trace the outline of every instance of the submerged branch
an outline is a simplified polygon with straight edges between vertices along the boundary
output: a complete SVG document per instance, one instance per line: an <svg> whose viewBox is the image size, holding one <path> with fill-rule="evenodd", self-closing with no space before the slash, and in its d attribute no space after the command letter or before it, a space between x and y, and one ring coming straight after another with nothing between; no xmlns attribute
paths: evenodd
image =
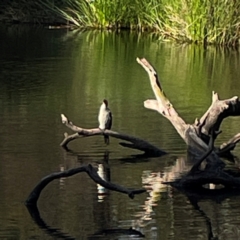
<svg viewBox="0 0 240 240"><path fill-rule="evenodd" d="M60 143L61 146L66 148L68 143L78 138L83 137L87 137L99 135L106 135L119 139L131 142L132 143L121 143L119 144L125 147L136 149L143 151L148 155L155 156L160 156L166 154L166 152L165 152L151 144L146 141L136 137L116 132L117 131L108 130L104 130L104 131L98 128L86 129L76 126L70 121L68 119L64 114L61 114L62 122L64 124L69 128L77 133L70 135L69 135L65 133L65 137L61 144Z"/></svg>
<svg viewBox="0 0 240 240"><path fill-rule="evenodd" d="M145 189L133 190L135 189L129 189L106 181L101 178L98 174L95 168L90 164L86 166L81 166L81 167L68 170L61 172L59 172L53 173L43 178L35 187L29 195L26 201L26 205L32 205L37 204L37 202L42 191L50 182L56 179L67 177L74 175L81 172L86 172L92 179L95 182L110 190L111 190L127 194L130 198L134 198L134 195L142 193L146 191Z"/></svg>
<svg viewBox="0 0 240 240"><path fill-rule="evenodd" d="M214 170L212 171L206 170L208 171L199 171L192 175L188 175L183 177L182 178L170 183L171 182L165 182L165 184L170 184L176 187L192 188L199 189L203 188L203 185L212 183L217 185L219 184L223 185L226 189L236 188L240 189L240 178L237 178L230 175L223 171L218 171Z"/></svg>

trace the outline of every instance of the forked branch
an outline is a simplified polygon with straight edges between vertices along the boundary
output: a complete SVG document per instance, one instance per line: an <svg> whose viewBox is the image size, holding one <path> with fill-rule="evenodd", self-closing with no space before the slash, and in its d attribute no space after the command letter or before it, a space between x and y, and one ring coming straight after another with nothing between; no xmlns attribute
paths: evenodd
<svg viewBox="0 0 240 240"><path fill-rule="evenodd" d="M154 94L156 98L156 100L151 99L147 100L144 102L144 106L149 109L157 111L169 120L178 132L183 139L185 140L185 135L186 131L189 127L189 125L185 123L185 121L180 117L172 104L165 94L160 83L156 70L153 67L145 58L136 58L137 62L141 65L148 74L151 86Z"/></svg>
<svg viewBox="0 0 240 240"><path fill-rule="evenodd" d="M201 127L201 133L207 136L210 136L211 129L214 127L216 131L219 129L222 122L224 118L231 116L239 116L240 114L240 103L238 97L236 96L229 99L223 100L219 100L219 97L217 93L213 92L212 93L212 103L208 110L206 112L197 123L195 126L197 128Z"/></svg>
<svg viewBox="0 0 240 240"><path fill-rule="evenodd" d="M157 100L147 100L144 102L144 106L149 109L157 111L169 120L189 147L193 147L194 149L202 151L203 153L209 150L208 147L212 129L214 129L218 132L221 123L224 118L231 116L240 116L240 104L239 100L237 96L224 100L219 100L218 94L214 92L212 94L212 104L200 120L196 119L195 123L191 125L185 123L183 119L180 117L172 104L165 94L160 83L156 70L152 66L145 58L137 58L137 62L141 65L148 74L151 86L155 96ZM236 135L232 140L231 138L227 144L220 146L218 153L221 154L225 153L233 149L240 140L240 136ZM218 135L214 133L213 138L213 142Z"/></svg>
<svg viewBox="0 0 240 240"><path fill-rule="evenodd" d="M200 120L196 120L195 123L194 127L198 133L198 136L206 143L208 143L210 138L210 133L213 128L217 130L219 130L221 124L224 119L230 116L239 116L240 114L240 104L239 100L237 96L230 98L231 99L219 100L218 94L214 92L212 92L212 103L208 110L206 112L201 118ZM226 143L224 143L217 149L216 150L217 154L221 156L226 156L231 155L230 152L231 151L235 148L236 144L240 141L240 134L238 133ZM215 134L212 138L216 139L217 135Z"/></svg>

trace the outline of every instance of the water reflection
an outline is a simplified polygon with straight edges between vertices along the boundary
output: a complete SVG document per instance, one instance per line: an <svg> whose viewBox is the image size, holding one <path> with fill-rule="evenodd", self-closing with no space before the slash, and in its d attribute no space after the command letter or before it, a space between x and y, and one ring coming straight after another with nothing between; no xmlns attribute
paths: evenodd
<svg viewBox="0 0 240 240"><path fill-rule="evenodd" d="M63 166L60 166L60 172L51 174L43 178L36 186L29 195L26 201L27 207L30 214L35 223L48 234L55 237L63 239L75 239L62 232L62 230L58 228L53 228L47 225L41 217L37 206L37 202L43 188L52 181L59 178L60 189L64 187L66 178L80 172L86 171L88 174L97 184L98 202L103 202L103 193L105 194L107 189L123 192L125 188L120 186L114 185L110 186L110 183L106 184L107 176L110 180L110 169L108 165L108 152L105 152L103 162L106 164L97 164L98 171L94 170L90 165L72 169L65 170ZM131 228L127 229L119 228L113 228L111 229L103 229L92 235L88 238L92 239L96 237L105 236L129 235L134 236L141 237L145 236L140 232ZM101 179L105 181L103 183Z"/></svg>
<svg viewBox="0 0 240 240"><path fill-rule="evenodd" d="M145 237L142 233L136 230L131 228L127 229L122 229L118 228L120 229L106 229L99 231L88 237L88 239L117 239L125 239L126 236L129 236L129 239L141 239Z"/></svg>
<svg viewBox="0 0 240 240"><path fill-rule="evenodd" d="M57 239L75 240L77 238L72 237L67 234L62 232L62 230L58 228L54 228L46 224L44 220L42 218L36 205L28 205L27 208L34 222L43 230L49 235ZM140 232L131 228L127 229L115 228L117 229L104 229L95 233L94 233L87 238L90 239L101 239L103 236L103 239L112 239L113 237L117 237L118 235L125 236L123 235L131 236L131 238L138 239L144 237L144 235Z"/></svg>
<svg viewBox="0 0 240 240"><path fill-rule="evenodd" d="M240 57L237 51L217 49L212 47L205 49L195 46L182 46L160 43L151 35L142 35L126 32L115 33L107 32L71 32L64 30L52 30L41 28L0 26L0 83L1 87L0 102L1 121L0 134L0 186L0 238L25 239L35 238L44 239L53 239L36 228L22 203L38 180L52 172L73 168L85 163L93 163L100 166L102 176L122 185L139 188L146 185L147 195L138 196L132 201L120 193L105 192L103 201L99 201L98 187L85 175L78 176L70 180L62 179L53 183L42 193L39 205L42 220L46 221L48 226L58 226L61 232L78 239L86 239L93 235L97 238L114 230L139 230L148 239L205 239L209 238L228 239L239 239L240 213L239 198L236 192L226 194L222 192L209 192L209 196L202 193L193 194L192 198L189 194L168 186L162 186L161 181L169 181L188 169L185 144L170 124L157 113L144 109L142 104L144 100L153 96L147 77L134 59L143 56L150 60L158 70L164 89L178 111L186 121L191 123L205 112L211 102L211 91L216 90L223 99L239 94L240 84L240 74L239 69ZM108 164L104 162L105 147L99 137L82 139L71 144L76 154L64 151L59 147L65 127L60 123L60 113L66 113L77 124L86 127L97 126L97 116L99 105L104 97L109 99L114 117L113 129L143 138L171 154L160 158L134 157L135 151L123 149L114 138L108 148L109 154ZM216 144L222 143L239 131L239 120L230 117L223 125L223 133ZM108 239L127 237L120 234L115 237L109 233ZM233 153L240 157L240 151L237 147ZM198 208L192 199L197 199L197 204L204 214Z"/></svg>
<svg viewBox="0 0 240 240"><path fill-rule="evenodd" d="M170 228L168 234L174 236L179 226L179 222L182 218L178 219L177 217L180 212L179 206L176 204L175 199L179 197L179 193L174 192L171 187L162 182L171 181L183 174L191 165L188 164L187 160L182 157L177 159L175 165L163 168L162 171L144 170L142 172L142 185L148 190L148 195L141 205L142 210L134 214L129 222L122 223L117 220L116 223L118 227L109 228L109 219L106 223L106 227L102 228L94 233L89 235L87 239L108 239L117 238L121 239L123 236L128 235L135 240L145 236L151 239L157 239L161 238L161 234L159 232L158 217L155 216L158 215L158 207L162 205L161 200L168 199L168 204L167 213L170 218L169 220ZM216 232L214 224L216 217L212 216L212 210L207 208L205 210L199 205L203 203L210 203L209 200L218 204L233 196L239 195L240 193L223 189L218 190L214 190L203 189L202 191L196 190L187 191L186 189L177 188L180 192L184 193L191 205L188 205L186 210L190 211L194 217L199 212L201 221L206 225L205 231L206 239L218 239L218 235L224 236L228 234L229 239L235 239L239 236L239 232L235 229L230 235L229 230L229 226L225 228L223 232ZM54 228L47 225L40 215L38 209L34 207L28 209L31 216L37 225L50 235L58 238L67 239L76 239L62 232L61 228ZM105 152L103 155L103 159L102 163L94 163L100 168L99 172L105 177L111 175L111 168L109 165L109 153ZM106 197L99 202L99 194L98 187L95 187L95 191L98 196L98 201L101 205L105 200L108 205L110 194L104 196ZM188 228L189 233L193 236L195 236L194 229ZM59 182L61 187L65 184L65 179ZM182 208L184 206L182 201L179 203ZM183 239L185 235L181 238L177 233L178 239ZM195 228L199 227L203 228L202 224L199 226L195 226ZM63 165L59 170L63 171ZM193 209L188 208L192 205ZM125 228L127 224L129 228ZM108 216L111 218L114 216Z"/></svg>
<svg viewBox="0 0 240 240"><path fill-rule="evenodd" d="M35 223L48 234L53 237L58 239L75 240L75 238L70 236L67 234L62 232L61 229L57 228L53 228L53 227L47 225L43 219L42 219L37 206L35 205L31 205L27 206L28 211L32 218Z"/></svg>
<svg viewBox="0 0 240 240"><path fill-rule="evenodd" d="M136 214L135 219L132 223L134 228L144 233L149 225L155 225L156 217L156 208L160 203L161 197L165 192L168 194L168 198L171 202L172 207L169 211L169 213L172 217L172 228L176 228L176 224L178 224L178 220L175 215L176 206L174 203L175 194L173 194L172 189L164 183L173 181L181 176L184 172L188 171L191 164L187 163L186 159L182 158L176 160L176 164L170 168L165 168L165 171L159 172L144 171L143 173L142 180L143 184L147 190L149 195L142 206L142 211ZM201 205L210 201L219 204L234 196L239 196L240 192L235 189L228 189L213 187L198 189L184 189L173 184L174 188L176 188L186 196L189 202L197 213L199 213L206 226L206 239L212 240L215 239L222 239L222 237L227 235L227 239L238 239L240 233L235 226L230 227L235 230L230 233L230 231L226 229L223 231L216 232L216 225L215 227L216 216L212 215L212 210L208 209L204 209ZM151 227L151 239L159 239L158 230L156 227ZM193 229L189 229L189 234L193 235L191 233ZM185 237L182 238L178 235L177 239L184 239Z"/></svg>
<svg viewBox="0 0 240 240"><path fill-rule="evenodd" d="M107 150L104 155L104 159L102 163L99 163L97 167L98 171L97 172L102 179L106 181L111 182L111 177L109 163L108 164L109 158L109 153ZM100 202L104 201L104 199L106 196L108 192L108 190L106 188L99 184L97 184L98 200Z"/></svg>

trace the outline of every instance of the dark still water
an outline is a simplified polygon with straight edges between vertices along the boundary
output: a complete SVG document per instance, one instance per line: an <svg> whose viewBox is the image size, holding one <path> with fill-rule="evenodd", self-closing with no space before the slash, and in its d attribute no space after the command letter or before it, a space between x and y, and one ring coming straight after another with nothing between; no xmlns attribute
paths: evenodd
<svg viewBox="0 0 240 240"><path fill-rule="evenodd" d="M147 74L136 62L136 57L145 57L157 68L164 90L176 108L186 121L191 123L205 112L211 103L211 90L218 92L221 98L228 98L240 94L240 60L238 51L210 48L206 50L195 46L181 46L159 42L151 35L139 35L127 32L115 33L85 32L22 27L9 27L1 26L0 34L0 159L0 239L141 239L144 234L146 239L210 239L214 237L221 239L240 239L240 197L230 197L218 203L212 200L202 200L198 203L199 209L191 204L187 196L173 188L163 185L161 181L174 179L185 166L186 146L169 122L157 113L143 108L143 101L153 97ZM142 158L132 156L141 152L121 147L116 139L111 139L110 145L106 147L102 136L79 139L69 144L71 151L67 152L60 147L64 132L72 133L61 123L60 114L64 113L77 125L88 128L98 127L97 118L100 105L104 98L108 99L113 115L113 130L144 138L171 154L156 158ZM28 195L41 178L51 173L80 166L91 162L113 182L128 187L148 189L147 193L137 196L132 200L125 195L115 192L109 192L97 185L84 173L68 178L53 181L43 190L38 203L39 214L30 215L24 203ZM235 117L224 121L222 128L224 132L218 139L217 144L227 140L239 131L239 123ZM240 150L238 146L233 154L240 157ZM130 227L137 231L129 231Z"/></svg>

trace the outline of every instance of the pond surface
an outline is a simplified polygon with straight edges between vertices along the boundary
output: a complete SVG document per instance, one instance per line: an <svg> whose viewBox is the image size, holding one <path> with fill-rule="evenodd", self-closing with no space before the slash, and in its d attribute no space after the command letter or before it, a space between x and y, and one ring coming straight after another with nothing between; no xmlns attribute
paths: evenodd
<svg viewBox="0 0 240 240"><path fill-rule="evenodd" d="M230 197L218 202L209 199L200 201L197 206L191 203L187 196L173 188L163 185L160 181L174 179L185 166L186 146L170 123L156 112L143 108L143 101L154 97L145 71L136 62L136 57L146 57L157 69L164 89L181 116L190 123L205 112L211 103L211 90L218 92L221 98L229 98L240 94L240 59L238 51L217 49L210 47L206 50L200 47L160 43L155 36L125 32L116 33L106 32L86 32L25 27L18 26L12 27L0 26L0 121L0 239L141 239L143 234L148 239L211 239L216 236L220 239L240 239L240 196ZM61 123L60 114L63 113L78 126L89 128L98 126L97 117L100 104L104 98L108 99L113 115L113 130L142 138L158 146L170 154L157 158L149 158L137 156L141 152L121 147L118 140L111 138L109 147L104 145L103 137L99 136L75 140L69 144L70 152L66 151L60 147L64 132L72 133ZM84 173L68 178L53 181L43 190L38 203L39 214L30 215L24 203L28 195L41 178L51 173L77 167L90 162L104 173L106 178L123 186L137 188L148 188L147 193L135 196L133 200L126 195L115 192L110 192L97 185ZM223 133L216 142L219 144L227 140L240 130L237 118L229 118L222 125ZM240 150L238 146L233 153L240 157Z"/></svg>

